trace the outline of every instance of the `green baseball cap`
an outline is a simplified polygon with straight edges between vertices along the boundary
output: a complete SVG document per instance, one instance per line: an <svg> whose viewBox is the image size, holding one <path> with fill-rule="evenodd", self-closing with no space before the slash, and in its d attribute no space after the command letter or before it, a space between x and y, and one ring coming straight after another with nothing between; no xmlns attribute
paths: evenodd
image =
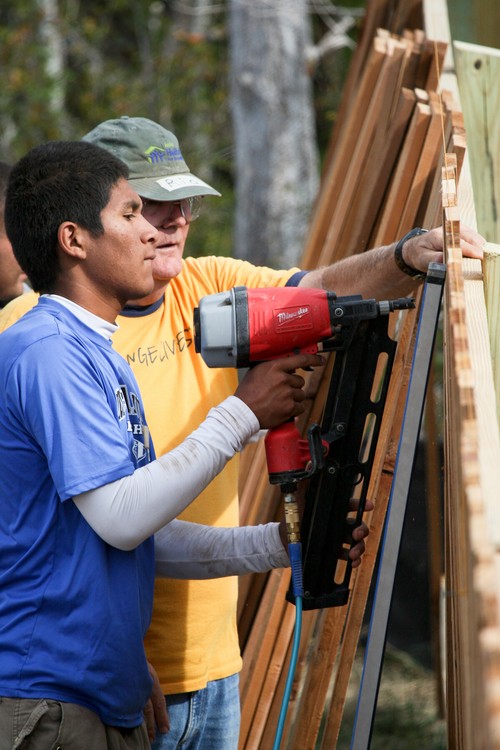
<svg viewBox="0 0 500 750"><path fill-rule="evenodd" d="M205 182L191 173L182 155L178 140L173 133L147 118L122 116L116 119L108 120L100 124L81 139L90 142L105 149L113 154L129 167L129 182L139 195L147 199L161 201L175 201L196 196L212 195L220 196L221 194Z"/></svg>

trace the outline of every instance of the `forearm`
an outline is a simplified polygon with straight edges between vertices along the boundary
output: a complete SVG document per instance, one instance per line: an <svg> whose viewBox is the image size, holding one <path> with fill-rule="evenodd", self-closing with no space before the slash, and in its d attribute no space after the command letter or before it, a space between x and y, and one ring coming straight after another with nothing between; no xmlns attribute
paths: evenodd
<svg viewBox="0 0 500 750"><path fill-rule="evenodd" d="M400 269L395 259L396 242L388 245L356 254L329 266L311 271L300 280L299 286L320 288L333 291L339 296L359 294L365 299L374 298L379 300L395 298L412 294L420 282ZM406 239L402 245L402 257L403 265L422 273L426 273L430 263L443 263L443 254L444 240L442 227L438 227L417 236ZM464 257L481 258L485 239L474 230L465 226L461 226L461 249Z"/></svg>
<svg viewBox="0 0 500 750"><path fill-rule="evenodd" d="M339 296L344 296L352 294L359 294L366 299L375 298L379 300L406 296L412 293L418 282L400 271L395 262L394 255L395 243L351 256L331 265L312 271L303 278L299 285L306 287L317 287L333 291Z"/></svg>
<svg viewBox="0 0 500 750"><path fill-rule="evenodd" d="M280 538L279 523L231 528L217 528L178 520L174 520L155 534L156 576L187 579L205 579L259 572L266 572L274 568L289 567L289 560Z"/></svg>
<svg viewBox="0 0 500 750"><path fill-rule="evenodd" d="M248 407L239 398L229 397L219 406L211 410L203 424L176 448L149 464L137 470L131 475L75 497L74 502L87 521L103 540L119 549L131 550L181 513L210 482L236 452L240 451L246 441L259 427L258 421Z"/></svg>

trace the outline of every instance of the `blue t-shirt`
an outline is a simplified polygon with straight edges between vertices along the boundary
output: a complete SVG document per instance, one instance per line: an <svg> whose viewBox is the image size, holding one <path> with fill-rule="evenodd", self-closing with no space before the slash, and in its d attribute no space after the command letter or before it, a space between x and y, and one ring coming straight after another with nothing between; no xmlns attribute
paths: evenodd
<svg viewBox="0 0 500 750"><path fill-rule="evenodd" d="M152 538L127 553L105 543L87 523L70 498L130 474L153 458L144 442L144 413L138 387L130 367L103 336L89 328L58 302L42 297L37 306L0 336L0 465L1 469L0 564L0 696L30 698L49 698L81 704L98 713L105 724L132 728L142 722L142 709L149 696L151 685L142 643L151 618L154 577L154 551Z"/></svg>

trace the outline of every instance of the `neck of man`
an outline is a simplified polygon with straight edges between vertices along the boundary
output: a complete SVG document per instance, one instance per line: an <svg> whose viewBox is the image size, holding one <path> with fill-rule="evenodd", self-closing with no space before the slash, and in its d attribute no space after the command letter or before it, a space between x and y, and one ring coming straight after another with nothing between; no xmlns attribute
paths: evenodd
<svg viewBox="0 0 500 750"><path fill-rule="evenodd" d="M153 291L148 295L139 299L129 300L126 305L137 307L146 307L151 305L158 301L164 294L169 282L164 280L160 281L155 279L155 285Z"/></svg>

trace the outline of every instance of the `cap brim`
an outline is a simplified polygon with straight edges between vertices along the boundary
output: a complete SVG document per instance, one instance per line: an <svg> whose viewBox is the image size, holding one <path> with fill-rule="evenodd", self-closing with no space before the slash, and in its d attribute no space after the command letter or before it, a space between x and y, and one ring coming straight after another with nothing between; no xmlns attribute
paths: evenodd
<svg viewBox="0 0 500 750"><path fill-rule="evenodd" d="M165 201L174 201L197 196L212 195L221 196L221 194L202 180L190 173L171 175L160 178L140 178L134 179L129 178L129 183L140 196L150 200Z"/></svg>

